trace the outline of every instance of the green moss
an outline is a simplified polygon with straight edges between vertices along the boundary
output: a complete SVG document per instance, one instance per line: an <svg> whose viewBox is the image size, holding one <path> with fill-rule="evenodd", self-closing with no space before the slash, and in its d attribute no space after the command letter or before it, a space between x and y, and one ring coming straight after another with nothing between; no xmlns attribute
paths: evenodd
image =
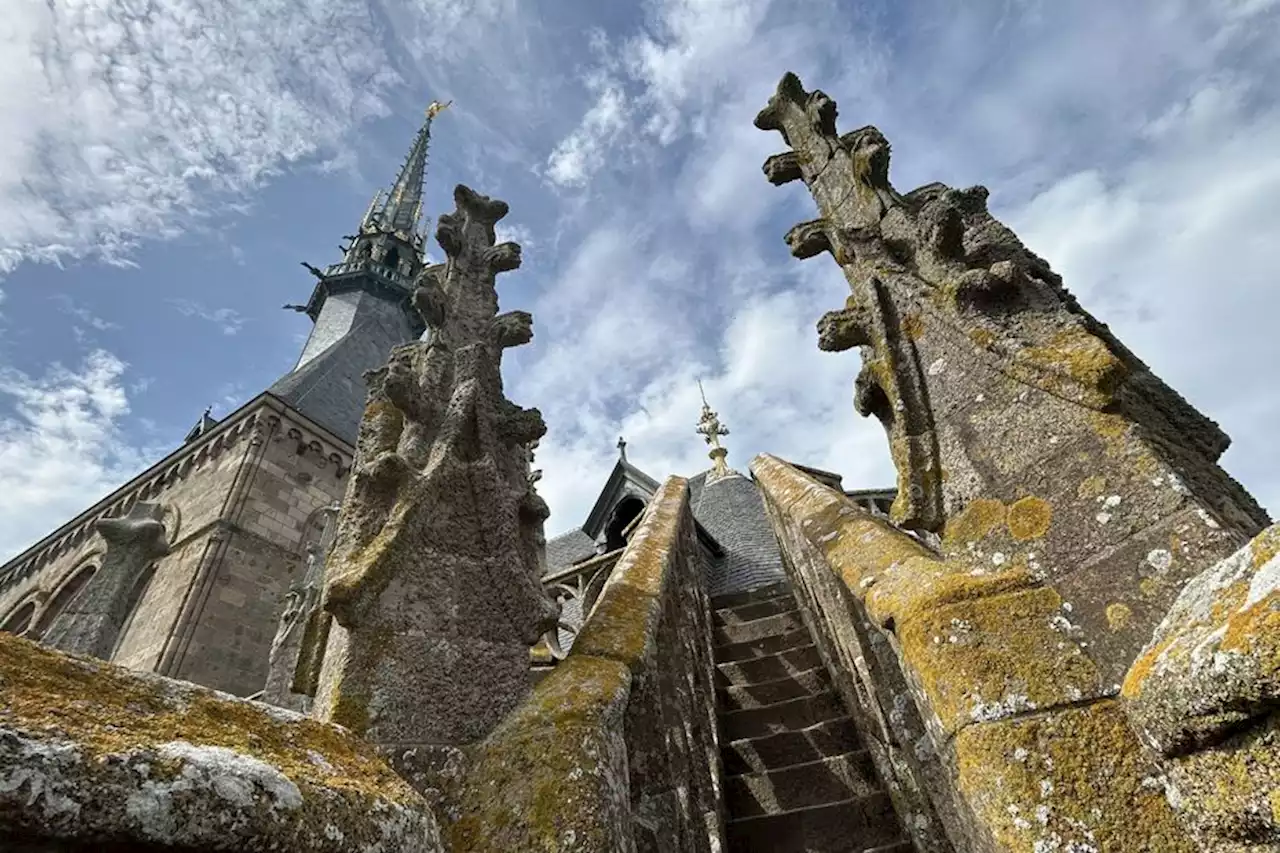
<svg viewBox="0 0 1280 853"><path fill-rule="evenodd" d="M259 706L182 683L141 676L109 664L69 657L6 634L0 634L0 711L7 726L31 732L38 737L59 736L77 744L93 759L147 749L179 739L200 746L224 747L250 755L278 768L296 783L365 794L400 802L418 802L418 796L365 744L341 729L310 719L281 721ZM328 766L315 762L313 753L323 757Z"/></svg>

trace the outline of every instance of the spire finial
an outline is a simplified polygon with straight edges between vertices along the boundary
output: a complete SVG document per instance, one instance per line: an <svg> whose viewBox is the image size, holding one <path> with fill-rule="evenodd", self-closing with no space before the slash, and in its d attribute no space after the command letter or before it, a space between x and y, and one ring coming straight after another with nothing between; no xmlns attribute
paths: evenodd
<svg viewBox="0 0 1280 853"><path fill-rule="evenodd" d="M696 431L704 436L704 440L712 447L708 454L713 463L713 473L718 476L728 474L729 470L725 461L728 451L720 445L719 437L729 435L730 431L719 419L718 414L712 410L707 401L701 381L698 378L698 385L702 401L702 412Z"/></svg>
<svg viewBox="0 0 1280 853"><path fill-rule="evenodd" d="M619 436L616 446L619 452L620 461L626 461L626 449L627 443L624 437Z"/></svg>
<svg viewBox="0 0 1280 853"><path fill-rule="evenodd" d="M419 236L423 189L427 162L431 127L434 118L452 104L452 100L443 103L433 100L425 110L425 119L390 191L384 200L380 200L381 192L376 195L364 222L401 235L411 241Z"/></svg>

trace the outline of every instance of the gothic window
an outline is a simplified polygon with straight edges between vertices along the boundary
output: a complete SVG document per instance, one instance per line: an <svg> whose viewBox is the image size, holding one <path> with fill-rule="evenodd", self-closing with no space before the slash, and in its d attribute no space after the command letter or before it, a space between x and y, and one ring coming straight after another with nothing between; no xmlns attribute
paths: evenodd
<svg viewBox="0 0 1280 853"><path fill-rule="evenodd" d="M398 251L395 247L391 247L386 253L384 257L384 264L394 270L398 270L399 260L399 255Z"/></svg>
<svg viewBox="0 0 1280 853"><path fill-rule="evenodd" d="M606 528L606 552L612 551L625 546L626 542L623 533L631 523L644 510L645 504L639 497L629 496L618 503L613 512L609 523Z"/></svg>
<svg viewBox="0 0 1280 853"><path fill-rule="evenodd" d="M22 636L30 626L36 611L36 605L35 601L30 601L10 613L0 624L0 630Z"/></svg>
<svg viewBox="0 0 1280 853"><path fill-rule="evenodd" d="M65 581L42 612L39 619L30 635L32 639L40 639L45 634L56 618L74 599L92 577L97 570L97 565L89 565L81 568L73 573L69 580Z"/></svg>
<svg viewBox="0 0 1280 853"><path fill-rule="evenodd" d="M119 632L111 657L113 660L121 644L128 633L137 614L138 607L143 595L156 571L157 563L153 561L141 574L132 589L126 606L128 615Z"/></svg>

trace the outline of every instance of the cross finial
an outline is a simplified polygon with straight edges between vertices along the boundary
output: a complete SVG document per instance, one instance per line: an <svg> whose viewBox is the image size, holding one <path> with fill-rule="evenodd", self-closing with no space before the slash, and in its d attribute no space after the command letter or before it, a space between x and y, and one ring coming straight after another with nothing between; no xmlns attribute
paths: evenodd
<svg viewBox="0 0 1280 853"><path fill-rule="evenodd" d="M627 443L624 437L620 436L618 439L616 446L619 452L620 459L626 462L626 449Z"/></svg>

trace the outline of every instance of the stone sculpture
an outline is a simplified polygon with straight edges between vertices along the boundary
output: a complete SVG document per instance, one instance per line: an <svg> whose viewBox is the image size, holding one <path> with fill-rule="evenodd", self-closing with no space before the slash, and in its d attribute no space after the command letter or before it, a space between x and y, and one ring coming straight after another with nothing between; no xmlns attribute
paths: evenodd
<svg viewBox="0 0 1280 853"><path fill-rule="evenodd" d="M456 748L480 740L527 691L529 647L557 621L558 609L540 586L542 526L549 510L533 488L527 448L546 432L538 410L518 407L504 397L499 367L503 349L530 341L533 320L527 312L498 313L495 275L519 267L521 249L514 243L495 244L494 226L507 212L507 205L459 185L454 192L456 211L440 217L436 235L449 260L420 283L416 304L431 304L432 340L396 347L386 367L370 374L370 395L359 436L356 461L339 523L323 606L336 620L324 659L314 714L347 726L395 757L405 774L430 788L434 769L456 758Z"/></svg>

